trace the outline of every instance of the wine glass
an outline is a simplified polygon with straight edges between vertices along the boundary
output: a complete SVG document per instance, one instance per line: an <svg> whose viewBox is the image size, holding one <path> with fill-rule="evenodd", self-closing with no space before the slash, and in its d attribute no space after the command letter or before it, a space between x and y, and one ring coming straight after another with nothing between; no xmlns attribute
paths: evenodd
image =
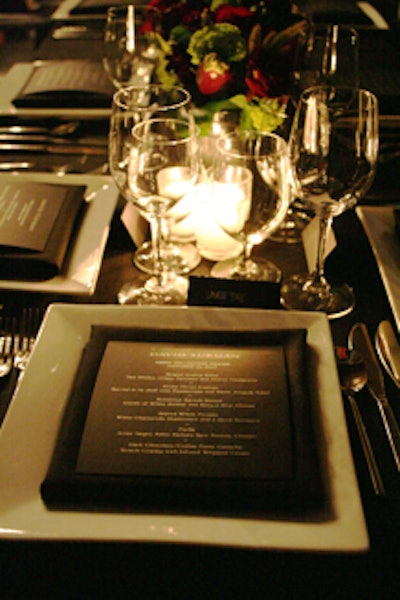
<svg viewBox="0 0 400 600"><path fill-rule="evenodd" d="M302 92L307 88L318 85L329 85L359 87L359 35L355 29L344 25L332 24L325 25L310 23L304 39L299 44L296 50L293 73L294 87L294 98L297 102Z"/></svg>
<svg viewBox="0 0 400 600"><path fill-rule="evenodd" d="M154 81L155 73L162 52L157 33L159 28L160 16L159 11L154 7L139 4L139 5L110 6L107 11L104 38L104 44L103 65L108 76L116 89L130 85L139 85L148 84Z"/></svg>
<svg viewBox="0 0 400 600"><path fill-rule="evenodd" d="M296 50L293 73L294 86L293 99L297 103L302 91L306 88L317 85L336 85L358 87L359 75L359 36L355 29L342 25L332 24L326 25L310 23L303 39L301 39ZM310 221L310 215L300 198L293 193L293 199L286 218L279 229L273 234L272 239L279 242L294 243L301 241L304 228Z"/></svg>
<svg viewBox="0 0 400 600"><path fill-rule="evenodd" d="M192 102L190 93L182 87L159 84L128 86L117 91L114 95L113 106L124 121L127 128L131 127L143 120L161 117L176 118L187 121L193 129L195 125L192 109ZM201 262L201 256L194 245L186 241L182 243L170 239L171 227L174 223L179 223L186 215L186 207L183 202L175 206L166 217L163 224L162 245L163 260L167 268L179 274L185 274L194 269ZM144 242L134 253L133 260L136 267L147 273L153 273L155 260L152 242Z"/></svg>
<svg viewBox="0 0 400 600"><path fill-rule="evenodd" d="M303 310L317 310L325 312L331 319L346 315L354 306L355 300L353 290L347 285L329 285L324 274L324 264L326 241L333 218L354 206L359 198L368 190L374 178L378 152L378 101L371 92L357 88L316 86L302 93L295 116L289 141L289 154L299 193L306 204L312 208L320 222L316 265L311 273L296 275L283 282L281 290L282 303L287 308Z"/></svg>
<svg viewBox="0 0 400 600"><path fill-rule="evenodd" d="M161 232L163 221L169 210L179 202L196 183L200 166L196 131L184 120L165 118L143 120L132 128L117 109L112 115L110 131L109 156L111 174L125 199L133 203L150 224L155 259L155 274L146 280L144 284L140 281L133 281L123 286L117 295L120 304L182 304L186 301L188 285L187 279L177 275L165 268L161 251Z"/></svg>
<svg viewBox="0 0 400 600"><path fill-rule="evenodd" d="M242 251L238 257L215 263L211 271L212 276L220 278L251 280L260 280L276 282L281 280L281 270L274 264L260 257L251 257L254 246L262 243L280 225L286 214L289 203L288 162L286 141L274 133L236 132L217 139L217 150L214 162L210 172L214 218L223 231L242 244Z"/></svg>

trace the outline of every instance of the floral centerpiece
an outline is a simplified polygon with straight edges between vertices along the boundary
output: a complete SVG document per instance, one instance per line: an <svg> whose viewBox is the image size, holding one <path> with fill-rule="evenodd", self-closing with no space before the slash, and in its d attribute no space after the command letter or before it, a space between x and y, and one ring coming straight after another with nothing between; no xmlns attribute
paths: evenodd
<svg viewBox="0 0 400 600"><path fill-rule="evenodd" d="M150 0L149 6L157 8L161 17L161 44L163 51L157 73L158 79L165 83L179 83L190 91L198 113L201 117L200 124L203 134L208 134L215 114L227 110L237 111L241 128L269 131L275 130L284 122L290 89L290 76L293 52L299 37L304 30L305 21L293 10L291 0L265 0L258 2L251 0L188 0L184 1Z"/></svg>

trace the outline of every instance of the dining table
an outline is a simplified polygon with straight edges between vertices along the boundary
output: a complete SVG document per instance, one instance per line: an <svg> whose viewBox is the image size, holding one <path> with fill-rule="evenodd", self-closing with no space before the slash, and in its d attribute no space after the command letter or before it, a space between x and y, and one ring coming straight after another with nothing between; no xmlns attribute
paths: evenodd
<svg viewBox="0 0 400 600"><path fill-rule="evenodd" d="M4 599L61 597L70 598L141 598L230 599L363 598L392 599L400 594L400 479L377 405L365 386L356 397L380 469L386 492L384 498L375 495L351 408L343 395L345 422L369 540L368 547L360 551L296 549L263 546L173 541L173 531L167 541L144 540L90 539L77 535L75 539L25 538L23 531L5 534L0 514L0 596ZM384 230L381 236L390 236L390 249L382 252L382 240L374 226L381 219L395 219L399 198L399 152L388 159L379 161L374 183L356 207L335 218L333 224L337 245L326 260L326 274L329 280L347 281L355 291L356 305L348 315L328 322L332 346L347 347L349 330L357 322L364 322L372 339L381 321L388 320L397 333L400 329L396 311L400 298L396 296L396 282L388 282L387 260L391 252L400 254L400 235L393 224L391 233ZM121 219L127 202L117 194L113 205L103 205L110 213L108 230L97 280L88 293L77 293L72 289L31 289L27 286L0 286L1 311L18 311L27 306L40 308L43 312L59 304L87 308L118 306L117 291L134 276L146 276L135 268L132 258L136 245ZM101 59L103 18L74 21L64 19L47 22L47 31L38 45L23 36L15 42L15 63L80 58ZM14 180L45 172L62 183L64 177L79 175L81 181L112 180L107 170L107 153L91 156L67 158L58 154L36 155L0 152L0 162L38 161L31 169L13 171ZM254 251L280 266L284 278L307 269L303 244L278 242L268 239ZM400 144L400 118L393 111L380 117L381 144ZM84 136L107 142L109 114L92 119L78 118ZM16 397L7 393L7 385L0 382L0 437ZM386 389L393 412L400 424L400 390L383 370ZM374 39L377 47L386 40L400 53L396 33L367 30L364 39ZM207 285L213 262L203 259L191 274ZM30 117L2 113L0 125L33 122ZM67 119L52 115L33 120L52 127ZM272 309L286 314L286 310L278 306L257 309L262 315ZM10 38L3 51L14 52L13 42ZM218 306L217 311L232 311L230 306ZM7 75L3 68L0 85Z"/></svg>

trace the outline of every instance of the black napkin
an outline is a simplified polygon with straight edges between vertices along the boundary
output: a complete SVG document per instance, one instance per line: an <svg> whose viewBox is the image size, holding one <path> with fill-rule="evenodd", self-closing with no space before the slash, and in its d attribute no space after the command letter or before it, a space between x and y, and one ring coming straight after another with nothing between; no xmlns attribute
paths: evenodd
<svg viewBox="0 0 400 600"><path fill-rule="evenodd" d="M13 104L18 108L110 108L114 89L105 72L101 62L85 60L61 60L59 61L44 61L34 65L32 72L22 89L14 99Z"/></svg>
<svg viewBox="0 0 400 600"><path fill-rule="evenodd" d="M110 6L122 6L132 4L132 2L128 0L112 0L114 1L106 0L82 0L78 5L70 10L70 15L101 14L105 14Z"/></svg>
<svg viewBox="0 0 400 600"><path fill-rule="evenodd" d="M308 351L305 330L246 332L128 329L124 328L93 326L90 340L84 350L65 412L47 475L41 486L41 494L47 506L52 509L76 509L125 511L204 513L208 514L249 515L271 513L284 515L312 510L323 505L324 495L319 456L314 435L313 408L305 375ZM100 365L110 340L135 341L146 345L150 352L157 352L158 344L185 344L178 347L178 351L193 351L197 344L210 348L221 345L234 352L239 347L250 348L254 346L283 348L285 360L284 374L288 387L289 417L284 424L284 439L290 441L291 450L281 457L281 447L276 447L276 439L282 439L281 432L274 434L269 424L269 436L259 440L266 463L252 464L252 456L247 464L261 472L260 476L231 474L209 475L222 459L212 455L205 469L208 475L203 477L196 455L184 464L185 473L161 475L164 465L157 465L154 472L146 472L147 458L139 457L140 468L134 456L130 471L124 474L111 470L104 474L77 466L86 429L86 422ZM96 457L102 461L105 453L107 466L111 453L111 466L115 457L107 448L105 440L108 436L96 429L94 435ZM276 410L281 417L279 403L273 401L268 407L268 423L274 422ZM145 370L141 361L131 366L130 371L138 378ZM276 461L281 460L286 465L280 478L270 473L277 473ZM114 431L115 419L105 417L106 426ZM108 399L104 408L107 416L114 399ZM100 407L100 416L104 421L104 413ZM228 468L232 465L229 461L224 463ZM229 393L223 397L228 401ZM116 369L121 367L117 361Z"/></svg>
<svg viewBox="0 0 400 600"><path fill-rule="evenodd" d="M396 234L400 239L400 208L394 208L393 211L394 218L395 224L395 230Z"/></svg>
<svg viewBox="0 0 400 600"><path fill-rule="evenodd" d="M400 111L400 50L397 32L382 30L383 31L370 30L360 32L359 45L360 43L359 60L359 67L360 87L369 90L375 94L379 101L379 113L382 115L389 114L397 115Z"/></svg>
<svg viewBox="0 0 400 600"><path fill-rule="evenodd" d="M10 372L6 377L0 378L0 427L7 412L9 405L14 393L20 372L17 368L12 368Z"/></svg>
<svg viewBox="0 0 400 600"><path fill-rule="evenodd" d="M302 12L307 15L310 19L316 23L332 23L371 26L373 21L359 8L357 3L353 0L306 0L302 3Z"/></svg>
<svg viewBox="0 0 400 600"><path fill-rule="evenodd" d="M26 193L31 197L41 197L45 188L49 203L53 194L58 197L62 196L62 201L54 222L42 250L33 250L26 248L5 245L0 236L0 278L4 279L29 280L42 280L49 279L60 273L67 255L69 245L78 226L80 218L83 214L86 203L84 199L85 186L69 186L54 184L45 184L21 182L10 183L11 189L10 197L13 192Z"/></svg>

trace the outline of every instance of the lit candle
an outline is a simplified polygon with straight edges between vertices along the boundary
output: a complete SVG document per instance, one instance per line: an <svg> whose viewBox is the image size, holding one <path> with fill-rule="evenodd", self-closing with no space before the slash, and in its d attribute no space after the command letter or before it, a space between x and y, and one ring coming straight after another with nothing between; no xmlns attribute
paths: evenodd
<svg viewBox="0 0 400 600"><path fill-rule="evenodd" d="M242 249L242 244L226 233L220 226L215 217L216 211L222 211L231 227L236 230L241 228L240 222L242 218L237 210L238 206L245 204L243 195L240 190L235 184L204 182L196 186L196 190L198 198L196 214L196 239L199 252L204 258L214 261L224 260L238 256Z"/></svg>
<svg viewBox="0 0 400 600"><path fill-rule="evenodd" d="M184 197L188 192L192 186L196 178L196 172L189 167L173 166L170 167L166 167L160 170L157 174L157 180L158 194L163 197L177 201Z"/></svg>
<svg viewBox="0 0 400 600"><path fill-rule="evenodd" d="M197 200L197 196L193 184L194 178L193 171L188 167L182 167L176 166L163 168L157 175L157 182L159 194L165 197L174 199L178 201L168 211L166 217L170 219L170 238L175 241L186 242L194 239L194 229L193 210Z"/></svg>

